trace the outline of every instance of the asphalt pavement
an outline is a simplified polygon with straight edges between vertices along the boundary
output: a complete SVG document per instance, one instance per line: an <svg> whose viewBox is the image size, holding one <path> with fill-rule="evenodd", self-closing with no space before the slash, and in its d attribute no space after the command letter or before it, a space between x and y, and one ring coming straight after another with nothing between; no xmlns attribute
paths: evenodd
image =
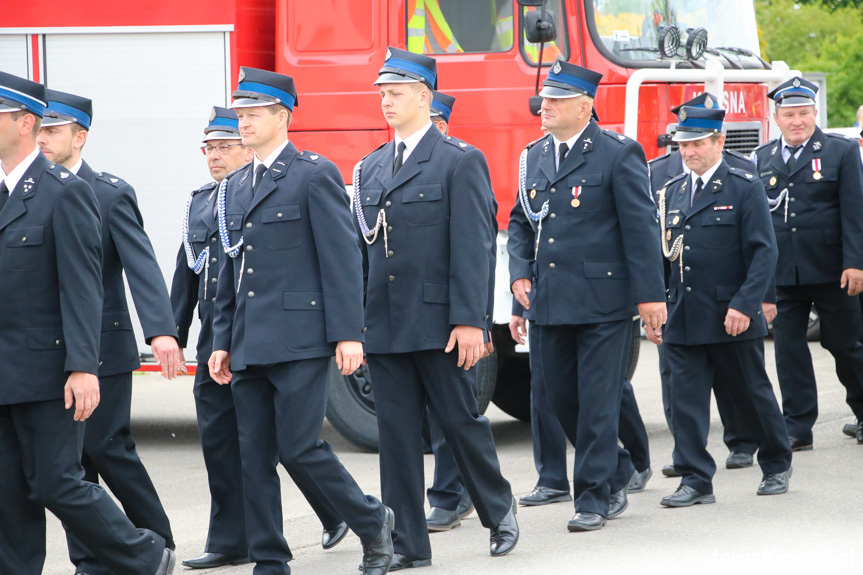
<svg viewBox="0 0 863 575"><path fill-rule="evenodd" d="M508 557L490 558L488 550L488 533L474 513L451 532L431 534L433 565L417 574L546 575L569 573L611 574L760 573L851 573L863 567L863 497L858 489L863 470L863 446L841 433L842 424L854 421L835 373L832 357L816 343L810 344L819 385L820 416L814 431L814 451L795 453L790 490L785 496L760 497L754 494L762 475L758 467L727 471L723 465L728 452L721 440L721 423L713 405L709 449L718 466L714 482L717 504L680 509L662 508L660 498L673 492L679 481L662 477L660 468L671 461L672 440L663 416L655 346L642 340L641 354L633 385L649 435L653 476L643 493L631 495L629 509L599 532L569 533L565 527L574 512L571 502L518 510L521 537L518 546ZM210 502L196 424L191 376L168 382L156 375L141 375L134 378L133 429L139 450L171 519L179 559L198 557L204 550ZM354 575L362 554L360 540L352 533L334 549L325 552L320 546L321 525L285 472L281 471L285 535L295 556L290 565L294 575ZM517 497L530 492L536 483L529 424L511 419L493 405L488 409L503 471ZM333 444L342 461L365 491L380 497L378 457L353 447L325 422L322 437ZM47 532L48 550L44 574L71 575L75 571L67 557L64 533L58 521L50 513ZM252 574L252 565L197 571L205 574ZM767 341L767 366L778 395L771 339ZM432 482L433 457L426 456L425 481ZM178 562L175 573L188 572Z"/></svg>

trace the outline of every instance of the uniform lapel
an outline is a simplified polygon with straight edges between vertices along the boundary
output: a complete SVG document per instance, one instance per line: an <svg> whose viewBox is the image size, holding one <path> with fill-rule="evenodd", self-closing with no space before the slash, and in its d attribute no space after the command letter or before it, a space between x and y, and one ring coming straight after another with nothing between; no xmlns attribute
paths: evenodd
<svg viewBox="0 0 863 575"><path fill-rule="evenodd" d="M248 213L252 202L252 189L254 165L252 161L245 167L242 175L238 174L236 177L240 178L239 184L231 198L226 198L228 201L235 202L244 213Z"/></svg>
<svg viewBox="0 0 863 575"><path fill-rule="evenodd" d="M434 147L443 137L441 133L432 125L425 134L394 177L385 191L386 196L396 188L402 185L421 172L421 163L428 161Z"/></svg>
<svg viewBox="0 0 863 575"><path fill-rule="evenodd" d="M395 159L395 141L390 141L383 147L375 176L377 180L384 189L388 189L393 179L392 173Z"/></svg>
<svg viewBox="0 0 863 575"><path fill-rule="evenodd" d="M668 189L666 192L666 212L668 213L670 209L675 209L679 211L681 217L685 219L690 210L691 182L691 178L687 176L684 178L678 191L673 194L669 198Z"/></svg>
<svg viewBox="0 0 863 575"><path fill-rule="evenodd" d="M799 157L797 160L795 168L792 175L805 167L810 166L813 159L820 156L821 150L823 150L824 133L817 126L815 132L801 152Z"/></svg>
<svg viewBox="0 0 863 575"><path fill-rule="evenodd" d="M769 164L771 167L779 173L786 176L790 174L787 165L783 159L781 150L782 140L777 139L770 151L771 157Z"/></svg>
<svg viewBox="0 0 863 575"><path fill-rule="evenodd" d="M727 164L723 160L712 176L710 180L704 182L702 191L696 199L692 207L686 214L686 220L717 202L716 201L715 194L721 191L728 174L728 169ZM689 179L691 186L691 175Z"/></svg>
<svg viewBox="0 0 863 575"><path fill-rule="evenodd" d="M269 195L277 189L277 180L284 177L289 167L298 154L296 147L290 142L265 173L257 190L254 192L250 210L254 209L258 205Z"/></svg>
<svg viewBox="0 0 863 575"><path fill-rule="evenodd" d="M202 203L203 205L198 215L210 232L214 231L218 229L218 224L213 214L217 199L219 186L218 185L215 189L207 193L209 197Z"/></svg>
<svg viewBox="0 0 863 575"><path fill-rule="evenodd" d="M554 183L561 180L579 167L585 162L584 155L592 151L593 145L599 133L599 127L592 119L582 134L575 143L567 155L563 163L559 168L551 182Z"/></svg>
<svg viewBox="0 0 863 575"><path fill-rule="evenodd" d="M47 159L40 152L17 184L14 190L11 190L11 194L5 206L0 214L0 232L11 223L26 213L26 201L35 196L38 189L39 180L49 163ZM61 166L57 165L56 169L67 170ZM71 178L75 176L70 174Z"/></svg>
<svg viewBox="0 0 863 575"><path fill-rule="evenodd" d="M543 143L541 149L541 154L539 158L539 168L549 181L550 182L554 181L556 171L555 162L556 149L555 148L553 138L549 135Z"/></svg>

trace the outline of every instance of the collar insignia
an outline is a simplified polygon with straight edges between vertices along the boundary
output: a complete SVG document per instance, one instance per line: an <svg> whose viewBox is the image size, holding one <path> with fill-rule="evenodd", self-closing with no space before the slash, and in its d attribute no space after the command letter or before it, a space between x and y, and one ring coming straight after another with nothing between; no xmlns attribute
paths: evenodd
<svg viewBox="0 0 863 575"><path fill-rule="evenodd" d="M722 185L722 181L719 179L717 179L712 182L713 184Z"/></svg>
<svg viewBox="0 0 863 575"><path fill-rule="evenodd" d="M820 141L817 141L813 142L813 150L816 151L820 150L822 146L822 144Z"/></svg>

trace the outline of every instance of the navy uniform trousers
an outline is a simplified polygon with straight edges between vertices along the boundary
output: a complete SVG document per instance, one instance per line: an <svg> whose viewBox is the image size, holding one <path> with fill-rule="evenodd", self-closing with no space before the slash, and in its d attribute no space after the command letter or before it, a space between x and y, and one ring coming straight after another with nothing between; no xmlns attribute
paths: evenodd
<svg viewBox="0 0 863 575"><path fill-rule="evenodd" d="M540 347L540 332L543 328L532 323L529 330L530 346L531 400L531 425L534 460L539 477L536 485L569 491L566 464L567 438L550 402L543 375ZM647 434L630 381L625 379L621 400L619 430L618 435L624 449L629 452L635 470L641 472L650 467L649 447ZM623 474L627 469L620 469Z"/></svg>
<svg viewBox="0 0 863 575"><path fill-rule="evenodd" d="M424 430L424 439L428 440L435 458L435 463L432 487L427 488L427 496L431 507L436 507L452 511L456 511L462 501L469 501L468 493L460 474L453 450L446 441L443 431L431 416L427 408L426 419L428 430L428 435L426 439ZM476 395L476 386L472 391ZM476 377L473 384L476 385Z"/></svg>
<svg viewBox="0 0 863 575"><path fill-rule="evenodd" d="M757 451L757 444L742 419L732 396L728 391L729 387L725 382L716 381L713 388L717 407L723 426L723 440L729 451L753 454ZM658 205L658 191L669 181L684 172L682 157L679 151L653 159L648 163L652 194ZM658 345L659 365L664 412L669 431L673 432L670 397L671 375L665 347ZM755 164L745 156L733 150L723 150L723 157L729 166L755 173Z"/></svg>
<svg viewBox="0 0 863 575"><path fill-rule="evenodd" d="M393 534L395 552L419 558L431 558L431 552L426 521L424 516L422 427L423 413L427 405L431 417L440 427L451 449L468 493L475 506L482 525L488 528L498 525L508 512L511 504L510 485L501 474L488 419L479 415L473 389L475 385L476 368L467 371L457 366L457 356L438 350L428 350L406 353L382 354L368 354L377 414L386 413L387 417L379 417L381 483L383 499L398 517Z"/></svg>
<svg viewBox="0 0 863 575"><path fill-rule="evenodd" d="M763 338L735 342L694 345L664 344L672 372L672 386L671 405L675 427L673 461L675 467L683 476L680 482L706 494L713 493L712 478L716 469L716 464L706 449L710 423L710 394L715 376L727 383L741 415L758 440L758 462L764 475L785 472L791 464L791 454L785 432L785 425L771 384L764 369L764 351Z"/></svg>
<svg viewBox="0 0 863 575"><path fill-rule="evenodd" d="M13 575L41 575L45 557L45 508L60 519L69 533L88 548L95 549L101 565L118 575L153 575L159 564L166 543L162 537L146 529L138 529L120 512L107 492L98 485L85 481L80 457L84 436L84 424L73 420L73 410L66 410L63 399L0 406L0 483L3 487L4 498L0 510L0 538L4 543L0 548L0 573ZM104 528L94 529L94 524Z"/></svg>

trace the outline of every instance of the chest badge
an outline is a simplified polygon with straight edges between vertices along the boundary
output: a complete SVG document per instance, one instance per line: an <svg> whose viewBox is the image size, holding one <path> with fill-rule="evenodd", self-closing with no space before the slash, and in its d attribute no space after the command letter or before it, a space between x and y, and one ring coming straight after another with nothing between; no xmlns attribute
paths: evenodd
<svg viewBox="0 0 863 575"><path fill-rule="evenodd" d="M813 179L818 180L822 179L822 175L820 171L821 165L821 159L813 159L811 163L812 168L813 172Z"/></svg>
<svg viewBox="0 0 863 575"><path fill-rule="evenodd" d="M534 200L537 194L537 193L536 189L532 189L530 193L530 198Z"/></svg>
<svg viewBox="0 0 863 575"><path fill-rule="evenodd" d="M769 183L771 186L775 186L776 185L778 180L777 179L774 175L769 181Z"/></svg>
<svg viewBox="0 0 863 575"><path fill-rule="evenodd" d="M670 241L672 237L672 233L671 230L667 230L666 233L666 240L669 241Z"/></svg>
<svg viewBox="0 0 863 575"><path fill-rule="evenodd" d="M582 186L576 186L572 188L572 192L573 198L570 203L573 208L576 208L580 206L581 202L579 198L580 194L581 194Z"/></svg>
<svg viewBox="0 0 863 575"><path fill-rule="evenodd" d="M673 225L677 225L680 221L680 217L678 216L674 216L673 220L672 218L672 223ZM670 236L670 231L669 234Z"/></svg>

